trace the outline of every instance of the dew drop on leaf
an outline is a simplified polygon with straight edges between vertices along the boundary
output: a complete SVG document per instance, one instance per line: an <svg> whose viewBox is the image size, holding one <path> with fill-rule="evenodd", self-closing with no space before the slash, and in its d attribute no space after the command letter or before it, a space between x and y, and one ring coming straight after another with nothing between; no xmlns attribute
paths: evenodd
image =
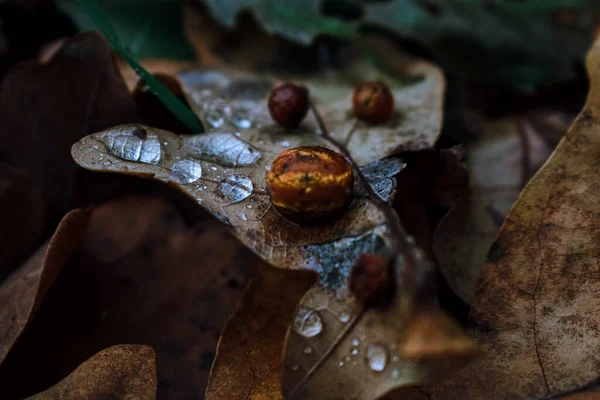
<svg viewBox="0 0 600 400"><path fill-rule="evenodd" d="M372 371L380 372L384 370L387 365L388 359L388 355L386 349L382 345L378 344L370 344L367 349L366 360L369 367Z"/></svg>
<svg viewBox="0 0 600 400"><path fill-rule="evenodd" d="M228 167L235 167L251 165L260 158L260 152L232 134L224 132L215 132L213 133L195 135L190 137L185 140L185 149L187 154L192 157L209 161Z"/></svg>
<svg viewBox="0 0 600 400"><path fill-rule="evenodd" d="M102 138L111 154L125 160L140 162L151 164L157 164L160 159L161 153L160 143L157 137L153 134L149 134L143 139L133 135L114 132L109 132Z"/></svg>
<svg viewBox="0 0 600 400"><path fill-rule="evenodd" d="M252 124L250 118L249 114L247 110L242 108L238 108L233 110L231 114L230 120L233 125L239 128L244 129L250 128Z"/></svg>
<svg viewBox="0 0 600 400"><path fill-rule="evenodd" d="M339 319L342 323L346 323L350 320L351 316L350 314L346 312L342 312L339 317Z"/></svg>
<svg viewBox="0 0 600 400"><path fill-rule="evenodd" d="M352 355L357 355L359 354L359 350L355 348L355 350L354 348L351 352Z"/></svg>
<svg viewBox="0 0 600 400"><path fill-rule="evenodd" d="M308 338L316 336L321 333L323 328L323 324L320 316L317 311L304 308L301 307L296 314L293 324L293 330L300 335L304 337Z"/></svg>
<svg viewBox="0 0 600 400"><path fill-rule="evenodd" d="M313 350L312 347L308 346L304 348L303 351L304 354L308 355L312 354Z"/></svg>
<svg viewBox="0 0 600 400"><path fill-rule="evenodd" d="M352 346L357 346L361 343L360 342L357 338L353 338L351 342Z"/></svg>
<svg viewBox="0 0 600 400"><path fill-rule="evenodd" d="M228 177L220 183L219 189L224 198L231 203L236 203L241 201L247 198L252 194L253 186L252 182L248 176L240 174L233 174Z"/></svg>
<svg viewBox="0 0 600 400"><path fill-rule="evenodd" d="M400 373L398 369L393 369L390 376L391 376L392 379L398 379L400 377Z"/></svg>
<svg viewBox="0 0 600 400"><path fill-rule="evenodd" d="M214 128L218 128L222 126L225 120L226 114L226 106L222 104L218 103L214 103L209 105L206 109L205 118L206 122Z"/></svg>
<svg viewBox="0 0 600 400"><path fill-rule="evenodd" d="M183 184L187 184L197 181L201 176L201 166L199 162L193 160L185 159L176 162L173 166L171 174L169 178L173 181Z"/></svg>

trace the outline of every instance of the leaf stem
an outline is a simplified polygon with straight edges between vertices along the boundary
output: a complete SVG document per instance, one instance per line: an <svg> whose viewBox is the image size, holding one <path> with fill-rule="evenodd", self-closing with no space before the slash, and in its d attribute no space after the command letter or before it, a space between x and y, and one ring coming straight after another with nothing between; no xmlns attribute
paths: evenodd
<svg viewBox="0 0 600 400"><path fill-rule="evenodd" d="M348 160L364 188L369 196L370 201L382 212L386 219L392 235L392 240L391 247L393 260L393 265L397 266L400 256L405 256L404 267L402 273L405 288L411 297L414 294L415 270L419 258L415 253L414 244L414 240L406 231L401 223L397 214L389 203L385 201L377 194L352 156L346 146L338 141L330 135L321 116L313 102L311 100L310 107L319 127L322 136L325 140L338 149L343 156ZM397 275L401 271L396 271Z"/></svg>

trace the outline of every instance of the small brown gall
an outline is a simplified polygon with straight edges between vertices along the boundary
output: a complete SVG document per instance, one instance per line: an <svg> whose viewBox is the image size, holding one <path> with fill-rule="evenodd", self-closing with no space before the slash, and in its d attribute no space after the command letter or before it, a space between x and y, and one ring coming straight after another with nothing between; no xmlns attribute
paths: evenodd
<svg viewBox="0 0 600 400"><path fill-rule="evenodd" d="M353 112L356 117L370 124L380 124L389 120L393 112L394 106L394 100L393 95L387 86L380 82L365 82L356 88L353 93L352 102Z"/></svg>
<svg viewBox="0 0 600 400"><path fill-rule="evenodd" d="M325 148L316 146L305 146L290 149L283 152L277 157L267 175L266 180L271 202L280 213L285 217L298 222L314 220L318 218L337 216L351 202L353 194L353 172L351 166L341 154Z"/></svg>
<svg viewBox="0 0 600 400"><path fill-rule="evenodd" d="M309 95L307 89L290 83L286 83L272 90L268 99L268 109L273 120L285 128L290 129L297 128L308 112L309 106Z"/></svg>
<svg viewBox="0 0 600 400"><path fill-rule="evenodd" d="M383 307L389 304L393 297L394 291L391 263L389 259L375 254L362 254L356 261L351 271L349 281L349 285L351 292L355 295L358 302L363 305L368 306L378 306Z"/></svg>

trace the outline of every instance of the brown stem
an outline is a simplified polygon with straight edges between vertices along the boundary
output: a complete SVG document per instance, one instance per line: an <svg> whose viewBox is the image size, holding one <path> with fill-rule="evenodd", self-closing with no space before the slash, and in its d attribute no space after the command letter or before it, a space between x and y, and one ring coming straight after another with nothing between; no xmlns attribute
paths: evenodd
<svg viewBox="0 0 600 400"><path fill-rule="evenodd" d="M399 219L397 214L393 209L389 203L384 201L374 190L345 145L339 142L331 136L326 128L325 124L313 102L311 100L310 107L312 112L317 122L323 138L332 145L337 148L344 157L349 161L361 183L367 192L371 201L382 213L385 217L391 230L392 238L392 249L394 265L396 265L396 261L400 255L404 255L405 259L403 274L404 285L412 298L415 280L414 271L417 262L417 258L413 246L413 240L411 236L407 234Z"/></svg>

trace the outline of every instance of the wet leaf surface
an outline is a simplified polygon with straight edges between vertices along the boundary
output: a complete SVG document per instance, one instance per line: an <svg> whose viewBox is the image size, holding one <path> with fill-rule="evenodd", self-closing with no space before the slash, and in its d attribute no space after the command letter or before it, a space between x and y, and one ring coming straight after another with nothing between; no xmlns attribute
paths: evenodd
<svg viewBox="0 0 600 400"><path fill-rule="evenodd" d="M560 397L598 381L597 350L600 339L597 332L598 314L597 244L598 192L597 178L600 99L600 42L596 42L588 55L587 66L591 82L591 89L586 106L548 161L524 189L506 219L489 253L476 291L471 313L473 335L486 353L485 357L473 363L444 384L427 390L433 399L453 399L457 398L486 399L492 398L535 399Z"/></svg>
<svg viewBox="0 0 600 400"><path fill-rule="evenodd" d="M156 398L157 381L156 376L156 357L154 351L149 346L133 345L118 345L99 352L83 363L74 371L55 386L43 392L28 398L30 400L52 400L67 399L71 400L98 399L130 399L151 400Z"/></svg>
<svg viewBox="0 0 600 400"><path fill-rule="evenodd" d="M283 342L288 328L292 321L293 313L299 301L315 280L314 273L284 271L271 268L265 263L258 271L222 333L216 358L212 370L206 393L207 400L240 398L249 399L282 399L280 380L282 361Z"/></svg>
<svg viewBox="0 0 600 400"><path fill-rule="evenodd" d="M9 352L33 317L61 269L77 246L80 237L86 227L88 220L88 212L81 210L74 210L65 216L59 225L53 237L35 253L31 257L26 263L4 280L0 286L0 325L2 329L0 336L0 366Z"/></svg>
<svg viewBox="0 0 600 400"><path fill-rule="evenodd" d="M434 251L444 277L456 294L464 301L470 304L472 300L480 273L488 251L508 212L525 184L544 163L574 117L566 114L549 112L508 119L488 122L481 138L470 146L467 151L468 166L470 173L470 191L451 210L437 228L434 237Z"/></svg>
<svg viewBox="0 0 600 400"><path fill-rule="evenodd" d="M160 398L185 399L197 397L204 391L220 331L241 295L250 273L260 260L237 242L224 226L205 213L193 226L187 226L179 212L163 200L142 196L133 196L109 202L94 209L80 245L63 269L31 323L0 369L0 385L3 399L22 399L56 384L85 360L104 348L121 343L149 344L157 353L158 393ZM25 385L22 379L23 375L30 377Z"/></svg>

